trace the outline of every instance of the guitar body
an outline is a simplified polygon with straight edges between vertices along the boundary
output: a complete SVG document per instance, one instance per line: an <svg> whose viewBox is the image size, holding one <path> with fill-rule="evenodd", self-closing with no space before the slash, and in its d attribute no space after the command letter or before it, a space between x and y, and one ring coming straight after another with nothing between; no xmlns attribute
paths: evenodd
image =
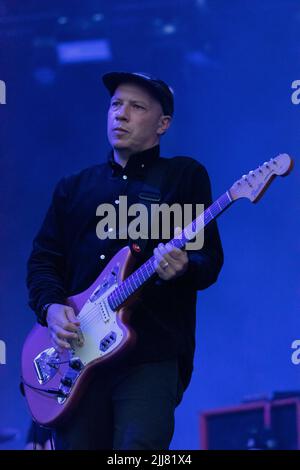
<svg viewBox="0 0 300 470"><path fill-rule="evenodd" d="M22 353L22 374L24 390L33 419L42 425L51 427L63 422L69 415L75 407L97 369L114 359L135 344L135 334L128 324L130 316L129 305L136 300L136 296L127 301L118 311L113 311L107 301L107 296L113 292L132 271L135 261L128 247L124 247L114 256L96 280L86 291L68 298L68 303L74 310L80 321L80 328L84 340L83 347L73 341L71 350L60 354L53 348L47 328L37 325L32 330L26 339ZM56 395L58 389L61 396Z"/></svg>

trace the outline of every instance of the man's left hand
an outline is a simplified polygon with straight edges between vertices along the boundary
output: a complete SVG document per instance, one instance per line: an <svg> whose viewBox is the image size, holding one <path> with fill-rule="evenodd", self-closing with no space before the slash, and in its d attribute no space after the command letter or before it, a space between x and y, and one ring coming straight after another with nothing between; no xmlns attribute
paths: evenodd
<svg viewBox="0 0 300 470"><path fill-rule="evenodd" d="M173 246L168 243L166 244L160 243L157 248L154 249L154 253L155 259L154 263L155 269L160 278L164 280L170 280L175 278L183 274L187 269L189 260L186 251L180 249ZM175 227L175 239L181 232L180 227Z"/></svg>

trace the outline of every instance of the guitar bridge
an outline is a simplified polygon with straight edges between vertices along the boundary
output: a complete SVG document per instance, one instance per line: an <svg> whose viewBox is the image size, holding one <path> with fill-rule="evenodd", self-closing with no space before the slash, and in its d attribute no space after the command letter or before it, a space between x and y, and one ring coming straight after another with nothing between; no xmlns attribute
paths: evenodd
<svg viewBox="0 0 300 470"><path fill-rule="evenodd" d="M59 367L59 355L56 350L52 347L45 350L40 353L34 360L34 365L38 380L38 382L42 385L46 383L55 376Z"/></svg>

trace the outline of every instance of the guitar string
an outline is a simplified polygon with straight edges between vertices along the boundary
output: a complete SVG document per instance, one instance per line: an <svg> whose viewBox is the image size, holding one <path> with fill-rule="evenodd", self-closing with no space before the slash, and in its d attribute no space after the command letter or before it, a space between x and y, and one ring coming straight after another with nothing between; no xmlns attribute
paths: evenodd
<svg viewBox="0 0 300 470"><path fill-rule="evenodd" d="M90 309L85 312L82 318L79 317L81 330L83 330L88 327L98 322L97 321L102 318L101 317L100 305L93 305ZM140 286L136 287L136 285L132 284L131 283L131 287L134 287L134 291L130 292L130 287L122 288L125 293L127 298L135 292ZM144 267L144 274L147 273L148 281L149 277L149 272ZM122 300L123 299L118 299L118 295L115 294L116 296L115 300L120 301L118 300ZM115 290L120 286L115 287L117 288L108 295L114 294ZM122 282L125 282L127 279L127 285L128 283L128 279L130 278L128 278ZM148 262L151 266L153 269L152 263L149 263L149 259ZM150 278L153 273L150 272ZM126 298L122 301L125 302ZM128 291L128 295L126 291L126 289Z"/></svg>
<svg viewBox="0 0 300 470"><path fill-rule="evenodd" d="M100 305L95 305L85 312L84 311L84 316L80 320L81 326L81 330L88 329L86 328L91 326L101 320L101 316ZM141 286L133 281L131 286L127 286L123 288L123 292L125 292L127 298L135 292ZM140 267L141 272L147 277L142 280L147 281L155 272L148 271L147 267ZM154 260L152 256L145 264L146 265L148 264L151 269L154 270ZM134 278L129 279L130 275L125 281L130 282ZM116 289L122 285L120 285L113 291L108 295L114 294ZM131 293L130 289L134 286L134 290ZM118 299L118 294L116 301L123 299ZM122 301L125 302L126 298Z"/></svg>
<svg viewBox="0 0 300 470"><path fill-rule="evenodd" d="M93 305L92 307L83 314L82 318L78 317L81 323L81 327L86 327L92 323L93 323L93 320L97 318L99 313L100 313L100 305ZM141 286L133 282L130 287L123 288L124 293L125 291L126 297L127 297L132 294ZM119 288L121 285L116 287L116 289L111 292L108 297L113 294L116 296L114 300L118 301L123 299L118 299L118 294L115 293L115 290ZM149 272L144 267L144 273L146 272L149 277ZM131 288L134 287L134 289L131 293L129 289ZM124 283L126 280L128 285L128 279L130 278L128 278L123 281ZM152 263L149 263L149 259L148 262L153 268ZM150 275L154 274L150 272ZM101 313L99 317L100 319L101 317ZM123 302L125 302L125 298ZM126 291L127 289L128 293Z"/></svg>

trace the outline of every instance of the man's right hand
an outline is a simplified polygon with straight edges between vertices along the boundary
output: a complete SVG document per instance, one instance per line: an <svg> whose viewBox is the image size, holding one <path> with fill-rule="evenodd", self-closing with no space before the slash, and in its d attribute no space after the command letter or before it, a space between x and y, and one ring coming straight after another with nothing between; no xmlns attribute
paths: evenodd
<svg viewBox="0 0 300 470"><path fill-rule="evenodd" d="M49 306L46 319L48 324L48 328L52 342L56 350L61 353L65 350L71 348L69 341L78 339L78 335L76 333L80 327L80 323L77 318L74 311L71 307L65 305L59 304L54 303Z"/></svg>

